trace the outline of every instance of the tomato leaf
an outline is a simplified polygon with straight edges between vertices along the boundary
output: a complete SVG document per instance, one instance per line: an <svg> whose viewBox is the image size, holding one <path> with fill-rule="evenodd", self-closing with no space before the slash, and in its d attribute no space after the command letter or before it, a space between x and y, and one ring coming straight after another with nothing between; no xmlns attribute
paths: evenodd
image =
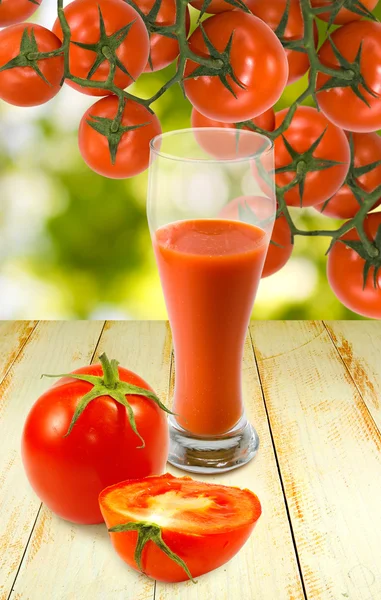
<svg viewBox="0 0 381 600"><path fill-rule="evenodd" d="M138 522L130 522L117 525L108 529L109 532L116 533L130 531L138 531L138 539L136 545L134 558L139 569L144 573L141 561L143 550L148 541L151 541L159 547L168 557L182 567L187 574L189 578L193 583L198 583L192 576L185 562L169 548L162 538L161 528L157 524L143 521Z"/></svg>

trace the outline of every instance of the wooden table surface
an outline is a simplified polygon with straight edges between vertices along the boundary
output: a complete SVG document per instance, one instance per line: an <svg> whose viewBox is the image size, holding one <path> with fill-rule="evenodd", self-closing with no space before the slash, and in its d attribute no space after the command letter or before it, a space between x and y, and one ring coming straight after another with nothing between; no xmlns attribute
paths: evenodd
<svg viewBox="0 0 381 600"><path fill-rule="evenodd" d="M149 381L164 401L170 397L173 383L171 374L172 350L170 330L166 322L142 322L57 322L1 322L0 328L0 600L345 600L381 600L381 322L323 322L318 321L252 322L246 342L243 373L246 409L260 436L260 449L254 460L240 469L216 476L195 478L250 488L260 497L263 513L251 537L242 550L227 564L215 571L199 578L197 585L190 583L163 585L135 572L122 562L112 549L105 526L77 526L61 520L42 505L28 484L20 457L20 440L23 424L31 405L51 384L51 380L39 378L41 373L66 372L93 361L104 351ZM169 467L172 474L183 475L181 471Z"/></svg>

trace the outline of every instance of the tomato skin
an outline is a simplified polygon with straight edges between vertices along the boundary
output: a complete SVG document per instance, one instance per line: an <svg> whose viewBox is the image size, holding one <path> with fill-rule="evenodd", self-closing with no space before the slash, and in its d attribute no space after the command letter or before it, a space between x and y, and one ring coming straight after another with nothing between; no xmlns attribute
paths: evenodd
<svg viewBox="0 0 381 600"><path fill-rule="evenodd" d="M374 287L373 279L374 275L374 268L370 267L365 286L363 290L363 277L364 261L356 252L337 240L328 254L327 269L327 276L331 289L342 304L354 312L369 318L381 319L381 270L376 277L378 287ZM364 221L364 229L370 239L374 239L381 222L381 212L368 214ZM357 231L353 229L343 235L341 239L360 240Z"/></svg>
<svg viewBox="0 0 381 600"><path fill-rule="evenodd" d="M35 13L42 1L43 0L37 0L38 4L33 3L28 0L2 0L0 7L0 27L4 27L16 24L26 20L33 14Z"/></svg>
<svg viewBox="0 0 381 600"><path fill-rule="evenodd" d="M149 37L150 49L150 54L152 66L148 62L144 70L146 72L158 71L166 67L174 61L179 54L179 46L177 40L152 32ZM161 0L160 8L157 16L155 20L155 25L164 26L174 25L176 21L176 0ZM146 15L148 15L156 0L133 0L137 7ZM189 33L190 25L190 16L188 6L186 9L186 32Z"/></svg>
<svg viewBox="0 0 381 600"><path fill-rule="evenodd" d="M85 524L103 523L98 501L99 494L105 487L128 477L135 478L163 472L167 458L169 440L166 414L152 401L145 397L132 395L127 397L134 413L137 427L146 444L145 448L136 448L142 443L132 430L128 418L126 409L107 396L98 397L88 405L66 438L66 433L78 402L92 387L90 383L63 377L41 396L32 407L25 422L22 438L22 458L29 481L38 496L54 513L69 521ZM150 386L141 378L127 369L119 367L120 380L151 390ZM93 365L72 371L76 373L102 375L101 365Z"/></svg>
<svg viewBox="0 0 381 600"><path fill-rule="evenodd" d="M206 12L208 14L218 14L223 12L235 10L234 6L228 3L223 0L211 0L211 1ZM194 7L201 12L204 0L193 0L189 3Z"/></svg>
<svg viewBox="0 0 381 600"><path fill-rule="evenodd" d="M342 25L353 21L357 21L361 19L361 16L345 8L341 8L334 20L333 23ZM313 8L322 7L332 4L332 0L311 0L311 4ZM371 12L376 6L379 0L361 0L361 4L365 7ZM330 13L328 12L326 13L321 13L317 15L319 19L328 22L330 19Z"/></svg>
<svg viewBox="0 0 381 600"><path fill-rule="evenodd" d="M364 20L352 22L339 28L331 34L331 38L344 58L353 62L362 43L361 66L361 72L368 86L378 97L374 97L361 86L360 88L370 107L365 104L349 87L337 88L322 91L317 93L318 105L327 118L338 126L349 131L362 132L372 132L381 128L381 79L379 74L381 69L381 23ZM319 58L324 65L334 68L339 65L328 40L322 46L319 52ZM316 90L320 89L330 77L320 72L317 77Z"/></svg>
<svg viewBox="0 0 381 600"><path fill-rule="evenodd" d="M117 67L114 78L114 84L123 90L133 82L132 77L136 80L146 67L149 53L149 39L147 30L142 19L135 9L121 0L74 0L65 7L64 12L71 30L71 41L89 44L93 44L99 41L100 31L98 5L102 12L107 35L111 35L130 23L134 22L124 40L116 51L117 56L131 75L130 77ZM86 78L95 61L96 54L89 50L81 48L71 42L70 49L70 67L72 75L82 78ZM67 79L68 85L85 94L97 96L103 96L113 93L100 88L85 88ZM106 59L91 77L91 81L106 81L109 73L109 63ZM59 19L57 19L53 28L54 32L62 41L63 35Z"/></svg>
<svg viewBox="0 0 381 600"><path fill-rule="evenodd" d="M281 215L275 221L271 239L275 244L270 243L266 257L261 277L264 278L269 276L279 271L288 261L292 253L294 246L291 240L291 233L290 228L285 217Z"/></svg>
<svg viewBox="0 0 381 600"><path fill-rule="evenodd" d="M235 128L234 123L228 123L212 119L206 117L194 108L193 107L191 117L191 124L193 128L208 127ZM268 131L273 131L275 124L275 114L273 108L270 108L263 113L258 115L250 120L257 126ZM244 127L245 131L250 129L248 127Z"/></svg>
<svg viewBox="0 0 381 600"><path fill-rule="evenodd" d="M218 51L223 51L228 43L230 36L234 31L231 54L231 64L235 75L246 87L242 89L228 77L229 82L237 98L226 88L217 76L203 76L193 79L185 79L184 84L186 95L194 107L205 116L222 122L238 122L250 119L264 112L275 104L282 93L287 82L288 72L287 58L281 43L269 27L258 18L240 11L233 11L219 14L208 19L203 23L206 34ZM189 45L192 51L206 57L208 53L199 26L189 38ZM189 59L185 66L185 77L191 74L198 65Z"/></svg>
<svg viewBox="0 0 381 600"><path fill-rule="evenodd" d="M316 210L329 217L341 219L348 219L354 217L358 211L360 206L349 186L344 184L334 195L323 209L324 204L315 206ZM354 151L354 166L358 168L377 161L381 159L381 137L375 133L353 133ZM371 192L381 184L381 165L356 179L356 183L367 192ZM381 197L372 208L372 210L381 204Z"/></svg>
<svg viewBox="0 0 381 600"><path fill-rule="evenodd" d="M247 0L247 5L253 14L262 20L275 32L281 20L287 5L287 0L274 0L263 2L263 0ZM291 0L287 25L283 37L286 40L302 40L304 35L304 26L300 3L300 0ZM309 70L310 66L308 54L285 48L285 50L288 62L289 72L287 84L291 84L299 79ZM314 22L314 42L316 48L318 41L318 32L316 24Z"/></svg>
<svg viewBox="0 0 381 600"><path fill-rule="evenodd" d="M322 140L313 154L315 158L330 159L342 163L320 171L310 172L306 175L302 206L312 206L323 202L332 196L344 182L349 167L350 155L349 143L343 131L328 121L325 116L314 108L306 106L298 106L290 125L285 131L283 135L295 150L300 153L307 151L316 139L326 130ZM275 168L286 166L292 160L280 135L275 141ZM287 205L300 207L300 196L298 186L295 186L284 194ZM295 172L290 171L285 173L279 173L275 175L276 183L280 186L284 186L291 182L295 176ZM276 121L275 128L279 127L287 114L288 108L276 113Z"/></svg>
<svg viewBox="0 0 381 600"><path fill-rule="evenodd" d="M16 67L0 72L0 98L10 104L25 107L43 104L55 96L61 89L60 85L64 74L64 64L62 55L38 61L38 66L50 85L45 82L35 71L28 67ZM24 24L14 25L0 31L0 66L4 65L19 54L22 36L25 29L29 32L34 31L36 42L40 52L49 52L60 48L61 42L51 31L37 24Z"/></svg>
<svg viewBox="0 0 381 600"><path fill-rule="evenodd" d="M146 108L130 99L126 103L122 120L122 126L128 126L149 123L142 127L124 134L119 145L114 166L112 163L107 138L93 129L87 122L91 116L97 116L114 119L118 109L118 100L116 96L109 96L99 100L87 110L81 120L79 128L79 146L80 152L87 165L98 174L111 178L126 178L134 176L148 168L149 160L149 143L152 138L161 133L161 127L158 118Z"/></svg>
<svg viewBox="0 0 381 600"><path fill-rule="evenodd" d="M176 493L176 497L187 497L183 489L189 485L194 490L193 497L198 493L211 498L213 493L218 493L221 503L226 503L227 508L232 507L228 520L225 516L226 527L215 531L203 531L200 521L196 530L176 529L168 525L162 527L162 538L169 548L185 561L193 577L197 577L221 566L233 557L248 539L261 513L261 507L258 499L251 491L195 481L188 477L175 478L168 473L159 477L149 477L136 483L145 485L151 496L168 492ZM159 581L168 582L177 582L189 580L183 569L163 553L153 542L149 541L142 552L142 564L145 574ZM124 488L128 495L131 482L126 481L104 490L99 497L101 509L108 528L130 520L135 522L140 511L132 506L133 518L107 505L107 496L116 488ZM110 532L111 541L116 551L125 562L136 570L140 571L134 559L134 553L138 534L133 531L119 533ZM251 498L252 510L240 526L234 524L235 512L239 511L239 499L249 494ZM229 495L236 496L235 504L231 503Z"/></svg>

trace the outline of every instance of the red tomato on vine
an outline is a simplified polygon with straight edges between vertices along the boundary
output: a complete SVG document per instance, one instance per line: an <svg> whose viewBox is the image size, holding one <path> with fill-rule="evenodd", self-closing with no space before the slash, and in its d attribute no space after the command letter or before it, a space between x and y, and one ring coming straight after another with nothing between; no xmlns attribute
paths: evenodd
<svg viewBox="0 0 381 600"><path fill-rule="evenodd" d="M311 0L311 4L313 8L322 7L330 7L334 9L333 16L333 23L341 25L358 20L367 15L367 11L372 11L378 3L378 0L358 0L358 2L348 1L334 3L332 0ZM320 13L317 16L321 19L327 22L331 21L332 14L332 10ZM344 6L357 4L356 8L356 12ZM337 4L337 9L335 5L335 4Z"/></svg>
<svg viewBox="0 0 381 600"><path fill-rule="evenodd" d="M318 74L316 86L319 107L329 120L346 130L358 132L371 132L381 129L381 23L369 21L355 21L337 29L331 35L330 39L326 40L320 49L319 58L323 64L332 68L339 68L341 61L341 67L353 78L347 81L334 81L339 86L319 91L323 86L331 84L332 78L328 75L322 73ZM343 58L339 59L335 54L332 43ZM355 88L356 92L352 89L351 85Z"/></svg>
<svg viewBox="0 0 381 600"><path fill-rule="evenodd" d="M71 39L69 56L71 74L76 77L96 81L106 82L110 71L109 57L116 61L116 68L113 82L119 88L124 89L137 79L146 67L149 54L149 39L147 30L142 19L134 8L120 0L75 0L66 6L64 12L71 31ZM113 92L104 89L93 87L85 87L68 79L67 84L86 94L98 96L103 96ZM57 18L53 30L59 38L64 39L60 23Z"/></svg>
<svg viewBox="0 0 381 600"><path fill-rule="evenodd" d="M206 4L207 6L205 12L209 14L218 14L223 12L235 10L236 6L235 5L225 1L226 0L207 0ZM203 8L205 0L193 0L189 3L200 12Z"/></svg>
<svg viewBox="0 0 381 600"><path fill-rule="evenodd" d="M179 54L179 45L177 40L173 37L157 32L157 27L166 27L175 25L176 21L176 0L160 0L160 5L157 12L156 4L156 0L133 0L132 5L137 7L138 11L141 11L142 16L149 33L150 53L148 63L145 68L145 72L149 72L161 70L173 62ZM188 34L190 26L190 19L189 10L187 6L186 11L186 33Z"/></svg>
<svg viewBox="0 0 381 600"><path fill-rule="evenodd" d="M381 137L375 133L353 133L354 154L353 173L353 182L367 192L371 192L379 186L381 186L381 164L376 165L377 161L381 161ZM347 219L354 217L360 208L360 204L356 197L348 185L344 184L327 202L315 207L319 212L332 218ZM381 204L381 198L371 208L375 208ZM374 163L374 168L366 172L367 166L372 166ZM362 175L362 168L366 171Z"/></svg>
<svg viewBox="0 0 381 600"><path fill-rule="evenodd" d="M288 84L293 83L305 74L310 67L309 59L307 53L287 48L287 42L293 42L300 41L300 46L303 50L304 23L300 3L301 0L292 0L289 4L289 9L288 16L285 28L280 31L279 29L281 21L287 7L288 0L273 0L269 1L257 0L247 0L247 5L253 14L265 22L278 35L285 47L289 67ZM314 37L315 47L317 46L318 38L318 30L314 22Z"/></svg>
<svg viewBox="0 0 381 600"><path fill-rule="evenodd" d="M380 258L371 259L367 257L365 251L359 241L358 230L352 229L334 243L328 255L327 270L328 281L334 293L343 305L355 312L363 316L377 319L381 319L381 281ZM375 241L381 256L381 213L368 214L363 223L366 234L371 241Z"/></svg>
<svg viewBox="0 0 381 600"><path fill-rule="evenodd" d="M275 141L275 177L277 185L282 187L288 185L296 178L296 184L285 193L285 201L290 206L311 206L322 203L333 195L343 183L348 172L350 157L350 150L348 141L343 131L328 121L326 117L314 108L305 106L299 106L296 111L289 126ZM285 109L276 114L276 121L275 128L279 127L289 111Z"/></svg>
<svg viewBox="0 0 381 600"><path fill-rule="evenodd" d="M277 272L282 268L283 268L290 258L294 247L291 236L291 230L285 217L281 215L275 221L271 239L261 277L264 278L269 276Z"/></svg>
<svg viewBox="0 0 381 600"><path fill-rule="evenodd" d="M39 7L42 1L43 0L1 0L0 7L0 27L4 27L22 22L29 18Z"/></svg>
<svg viewBox="0 0 381 600"><path fill-rule="evenodd" d="M111 362L103 354L101 358L103 367L99 364L81 368L62 378L43 394L32 407L25 422L22 438L22 458L29 481L38 496L51 510L63 518L78 523L89 524L103 522L98 502L99 493L107 486L127 478L133 479L162 473L166 464L169 440L166 413L159 405L151 387L138 375ZM105 359L113 372L105 376ZM133 420L129 417L126 403L132 408ZM76 375L83 378L89 380L75 379ZM89 394L95 395L91 401Z"/></svg>
<svg viewBox="0 0 381 600"><path fill-rule="evenodd" d="M60 40L49 30L39 25L33 24L20 24L8 27L0 31L0 98L10 104L23 107L40 105L51 99L60 91L64 72L64 60L62 55L38 60L29 57L37 52L49 52L59 49L61 45Z"/></svg>
<svg viewBox="0 0 381 600"><path fill-rule="evenodd" d="M201 23L189 39L189 46L193 52L202 56L211 56L225 64L219 75L213 74L213 69L201 66L191 60L186 61L184 86L187 97L195 108L204 115L212 119L225 122L239 122L250 119L272 107L282 93L287 82L288 72L287 58L281 43L269 27L258 18L240 11L233 11L214 16Z"/></svg>
<svg viewBox="0 0 381 600"><path fill-rule="evenodd" d="M88 109L82 118L79 128L79 148L83 158L90 168L101 175L112 178L124 178L131 177L147 169L149 162L149 143L152 138L161 133L161 127L158 118L149 110L135 101L130 100L126 101L120 126L117 132L112 132L111 128L118 112L118 98L114 96L108 96L98 101Z"/></svg>

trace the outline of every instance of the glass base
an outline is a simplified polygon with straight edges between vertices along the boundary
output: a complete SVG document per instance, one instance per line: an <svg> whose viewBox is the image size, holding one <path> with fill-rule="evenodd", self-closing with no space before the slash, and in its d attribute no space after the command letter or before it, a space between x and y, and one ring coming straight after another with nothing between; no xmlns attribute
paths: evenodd
<svg viewBox="0 0 381 600"><path fill-rule="evenodd" d="M195 435L183 429L176 421L174 416L170 415L168 419L170 436L170 445L168 461L171 465L183 470L196 473L216 473L225 472L239 467L250 461L256 455L259 445L259 438L253 426L247 420L244 414L234 428L223 434L209 438Z"/></svg>

